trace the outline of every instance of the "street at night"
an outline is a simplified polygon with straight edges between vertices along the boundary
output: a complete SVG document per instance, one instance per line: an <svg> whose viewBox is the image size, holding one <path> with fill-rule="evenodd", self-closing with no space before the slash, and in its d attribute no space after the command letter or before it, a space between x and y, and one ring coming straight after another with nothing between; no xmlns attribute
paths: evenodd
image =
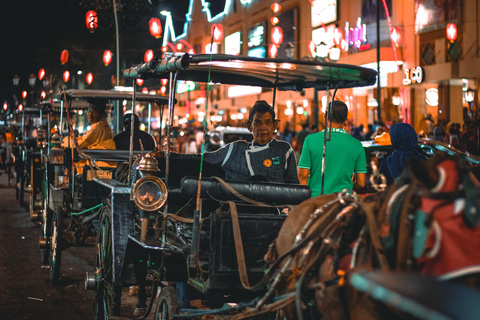
<svg viewBox="0 0 480 320"><path fill-rule="evenodd" d="M42 267L40 251L38 247L38 241L41 234L39 225L31 222L28 210L20 206L15 197L15 188L7 185L7 176L4 172L0 177L0 266L2 282L0 286L0 319L42 319L46 320L57 319L93 319L92 304L92 293L84 289L85 272L94 270L95 247L70 247L64 253L62 263L62 272L60 280L56 285L51 283L48 269Z"/></svg>

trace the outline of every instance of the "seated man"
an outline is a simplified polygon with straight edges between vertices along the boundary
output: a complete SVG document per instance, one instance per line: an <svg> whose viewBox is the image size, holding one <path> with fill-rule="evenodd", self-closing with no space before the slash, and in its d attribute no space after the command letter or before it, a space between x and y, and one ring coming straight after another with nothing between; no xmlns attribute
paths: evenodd
<svg viewBox="0 0 480 320"><path fill-rule="evenodd" d="M149 134L139 129L140 123L138 116L134 114L134 133L133 150L140 151L141 149L140 144L140 140L144 150L154 150L156 146L154 138ZM116 135L114 138L117 150L130 150L131 121L132 113L126 113L123 118L123 123L125 130Z"/></svg>
<svg viewBox="0 0 480 320"><path fill-rule="evenodd" d="M85 135L76 138L79 148L84 149L116 149L114 140L113 139L112 131L106 119L106 101L103 99L88 99L89 106L87 116L91 126ZM69 137L65 137L62 142L62 146L73 148L75 147L74 143ZM86 164L86 160L81 160L76 163L77 173L82 174L84 165ZM117 162L108 162L100 161L96 163L100 167L115 167Z"/></svg>
<svg viewBox="0 0 480 320"><path fill-rule="evenodd" d="M106 103L104 99L92 99L88 100L89 106L87 116L91 126L85 135L76 138L79 148L84 149L115 149L115 144L113 138L112 131L106 120L106 113L105 115ZM64 137L62 144L63 147L74 147L73 141L70 141L70 146L68 137Z"/></svg>
<svg viewBox="0 0 480 320"><path fill-rule="evenodd" d="M249 130L253 135L253 141L249 142L242 140L232 142L215 151L204 153L204 161L208 163L221 166L224 169L227 179L234 180L260 179L275 182L299 184L297 173L296 161L294 152L290 144L284 141L278 141L272 137L274 132L277 128L278 121L275 117L275 111L264 99L256 102L249 112L249 117L247 121L247 126Z"/></svg>

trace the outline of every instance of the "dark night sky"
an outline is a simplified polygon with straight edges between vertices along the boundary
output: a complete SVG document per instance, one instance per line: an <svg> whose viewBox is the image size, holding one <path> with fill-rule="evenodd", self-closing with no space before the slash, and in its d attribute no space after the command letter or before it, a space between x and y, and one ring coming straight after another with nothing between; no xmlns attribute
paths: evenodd
<svg viewBox="0 0 480 320"><path fill-rule="evenodd" d="M67 69L72 73L73 69L86 62L92 65L93 61L101 61L103 51L108 49L115 53L115 32L112 8L98 11L101 26L92 35L85 26L85 13L90 9L88 4L108 1L84 0L3 0L2 5L2 19L0 19L0 36L2 64L0 75L0 102L6 101L13 103L13 87L12 80L14 75L18 74L21 79L20 85L28 89L27 80L30 74L37 76L39 69L43 67L49 72L60 73ZM142 62L145 49L159 49L162 41L151 37L148 31L148 21L152 15L162 19L158 12L163 9L171 10L173 16L183 17L188 9L189 0L124 0L125 6L123 12L119 14L120 26L120 42L121 56L127 57L121 63L121 68L128 67L132 64ZM69 63L61 67L60 54L63 49L68 49L70 53ZM115 72L106 68L97 67L96 72L104 72L105 79ZM224 4L224 0L206 0L217 6L217 2ZM114 70L114 62L107 67ZM133 4L137 4L136 8L126 7Z"/></svg>

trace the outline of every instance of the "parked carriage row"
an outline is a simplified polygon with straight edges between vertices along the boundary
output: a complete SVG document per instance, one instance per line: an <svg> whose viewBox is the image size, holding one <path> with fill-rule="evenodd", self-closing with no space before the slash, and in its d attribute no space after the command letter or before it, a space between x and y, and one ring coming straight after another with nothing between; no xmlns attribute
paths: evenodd
<svg viewBox="0 0 480 320"><path fill-rule="evenodd" d="M155 152L141 152L110 150L79 150L74 147L62 148L60 142L61 134L48 135L45 146L38 145L43 175L40 183L32 183L39 188L38 196L33 197L32 219L38 218L42 225L42 237L39 241L44 260L48 264L52 281L58 280L61 268L61 255L67 240L69 244L81 243L87 236L96 234L95 255L95 270L86 274L86 289L93 290L95 318L102 319L121 315L122 294L132 284L140 285L137 309L142 311L144 319L155 308L155 319L202 316L211 312L242 318L241 312L248 307L260 314L269 312L255 298L262 297L268 288L262 281L265 272L263 258L270 244L276 239L286 217L285 213L311 197L307 186L260 182L225 180L222 169L172 152L169 148ZM301 90L311 88L327 91L350 87L372 85L376 79L376 72L369 69L337 64L219 55L165 54L165 57L125 70L124 75L127 79L170 78L170 92L174 93L177 80L262 86L272 88L274 100L276 90ZM76 100L92 97L118 99L118 93L69 90L62 93L62 115L74 109ZM175 95L165 98L134 93L122 93L124 99L154 101L160 105L168 105L166 145L170 146L170 130L175 110ZM103 168L95 166L97 161L113 161L118 163L117 168ZM193 309L190 300L198 300L215 310ZM77 160L86 160L82 173L77 174ZM147 301L146 286L153 286L154 295ZM272 303L272 296L264 298Z"/></svg>

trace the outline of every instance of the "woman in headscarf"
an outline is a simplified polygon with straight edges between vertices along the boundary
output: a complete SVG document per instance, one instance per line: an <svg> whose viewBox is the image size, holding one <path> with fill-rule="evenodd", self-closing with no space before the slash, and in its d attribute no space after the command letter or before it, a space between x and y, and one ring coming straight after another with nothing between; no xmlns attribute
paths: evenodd
<svg viewBox="0 0 480 320"><path fill-rule="evenodd" d="M406 123L398 123L391 126L390 131L390 135L392 146L394 149L393 153L382 161L380 167L380 173L386 177L388 185L389 184L393 183L394 179L400 176L408 164L408 159L414 157L423 160L428 159L416 149L418 142L417 135L412 126Z"/></svg>

